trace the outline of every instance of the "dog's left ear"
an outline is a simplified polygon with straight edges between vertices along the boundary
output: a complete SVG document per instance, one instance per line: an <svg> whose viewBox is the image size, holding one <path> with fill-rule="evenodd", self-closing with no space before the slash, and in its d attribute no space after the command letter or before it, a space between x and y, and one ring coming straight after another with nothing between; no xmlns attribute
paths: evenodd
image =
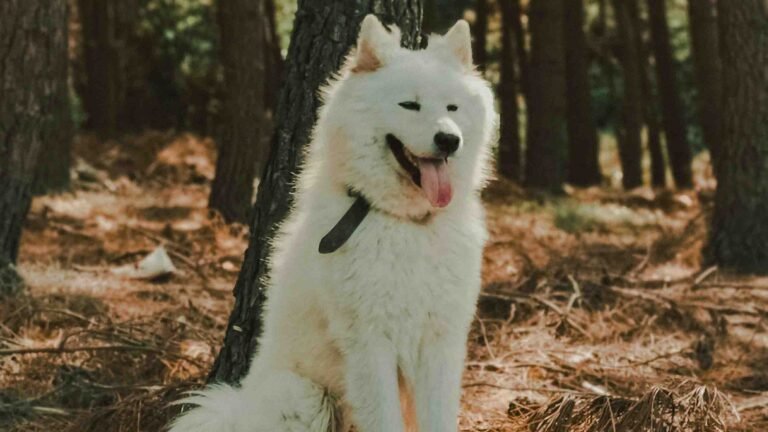
<svg viewBox="0 0 768 432"><path fill-rule="evenodd" d="M363 20L358 38L357 45L352 72L373 72L385 64L391 55L397 48L399 44L400 34L399 29L394 28L392 32L388 31L375 15L369 14Z"/></svg>
<svg viewBox="0 0 768 432"><path fill-rule="evenodd" d="M465 69L471 69L473 65L472 50L470 27L466 20L460 20L443 36L443 41L447 47Z"/></svg>

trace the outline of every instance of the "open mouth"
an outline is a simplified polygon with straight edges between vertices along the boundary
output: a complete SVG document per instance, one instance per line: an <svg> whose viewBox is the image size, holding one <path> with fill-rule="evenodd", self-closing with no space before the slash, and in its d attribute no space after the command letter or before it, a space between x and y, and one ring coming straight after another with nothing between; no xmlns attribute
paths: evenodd
<svg viewBox="0 0 768 432"><path fill-rule="evenodd" d="M386 139L387 143L395 158L401 167L411 178L414 183L423 190L430 202L435 207L445 207L450 203L452 196L452 188L448 171L448 162L447 158L429 157L418 157L411 153L399 139L392 134L387 134Z"/></svg>
<svg viewBox="0 0 768 432"><path fill-rule="evenodd" d="M412 180L417 186L421 187L421 174L417 164L418 164L418 160L411 152L407 150L402 142L398 138L391 134L386 134L386 140L388 145L393 154L400 165L410 176Z"/></svg>

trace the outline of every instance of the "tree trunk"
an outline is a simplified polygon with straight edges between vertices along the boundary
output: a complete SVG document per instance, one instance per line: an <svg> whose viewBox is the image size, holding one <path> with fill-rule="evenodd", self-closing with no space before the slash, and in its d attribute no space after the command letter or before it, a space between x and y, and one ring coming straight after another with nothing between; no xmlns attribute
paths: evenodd
<svg viewBox="0 0 768 432"><path fill-rule="evenodd" d="M284 77L284 62L279 37L277 31L276 12L274 0L265 0L266 23L265 28L265 45L266 65L264 83L267 83L264 90L265 102L261 138L255 171L255 178L261 178L264 166L268 157L272 134L274 127L274 119L279 93Z"/></svg>
<svg viewBox="0 0 768 432"><path fill-rule="evenodd" d="M657 82L661 103L662 121L665 131L666 145L675 184L681 188L690 188L693 184L691 167L692 155L690 145L687 138L687 133L683 110L684 109L677 84L677 79L667 20L664 0L647 0L652 43L656 66Z"/></svg>
<svg viewBox="0 0 768 432"><path fill-rule="evenodd" d="M423 23L422 28L425 33L434 33L443 34L459 19L463 17L465 9L472 6L472 0L424 0L422 4L423 11Z"/></svg>
<svg viewBox="0 0 768 432"><path fill-rule="evenodd" d="M11 265L16 262L23 223L30 205L36 166L41 150L49 146L53 129L57 127L61 111L56 103L62 77L59 70L62 56L66 56L67 12L66 2L42 0L2 0L0 4L0 57L2 64L0 71L0 156L0 295L15 291L21 284Z"/></svg>
<svg viewBox="0 0 768 432"><path fill-rule="evenodd" d="M514 21L518 19L519 8L515 7L517 0L500 2L502 18L502 43L500 64L501 74L499 85L498 95L500 102L500 127L499 160L498 164L499 172L508 178L516 182L520 180L521 172L521 146L518 114L518 80L516 76L517 52Z"/></svg>
<svg viewBox="0 0 768 432"><path fill-rule="evenodd" d="M584 6L582 0L562 0L564 5L564 30L566 71L567 121L569 150L568 181L578 186L589 186L599 184L602 179L599 167L599 152L597 131L592 115L590 85L588 71L587 41L584 31Z"/></svg>
<svg viewBox="0 0 768 432"><path fill-rule="evenodd" d="M617 133L620 160L623 173L622 182L625 189L630 189L641 186L643 182L641 163L642 155L641 137L642 117L641 92L641 78L637 36L638 32L633 24L626 0L613 0L615 16L621 46L619 52L624 84L622 102L622 121Z"/></svg>
<svg viewBox="0 0 768 432"><path fill-rule="evenodd" d="M653 90L648 76L648 72L645 67L647 63L643 63L644 69L642 72L642 92L644 116L647 127L648 150L650 154L651 176L651 182L654 188L666 188L666 161L663 150L661 139L661 128L659 123L657 111L653 102L655 100Z"/></svg>
<svg viewBox="0 0 768 432"><path fill-rule="evenodd" d="M487 36L488 30L489 0L475 0L474 4L475 18L472 30L473 42L473 59L475 64L479 70L484 71L487 63Z"/></svg>
<svg viewBox="0 0 768 432"><path fill-rule="evenodd" d="M279 93L283 79L284 65L279 37L277 31L275 0L265 0L266 27L265 28L265 55L267 56L266 69L266 77L265 82L270 84L265 87L265 110L273 117L277 105ZM264 152L265 157L268 152Z"/></svg>
<svg viewBox="0 0 768 432"><path fill-rule="evenodd" d="M765 168L768 164L768 88L765 81L765 72L768 68L768 52L765 48L768 41L768 8L763 0L718 1L719 24L723 73L723 118L721 160L716 164L718 184L709 242L706 254L711 261L719 266L745 272L768 274L768 172Z"/></svg>
<svg viewBox="0 0 768 432"><path fill-rule="evenodd" d="M124 120L125 102L127 97L128 83L127 73L130 59L127 54L130 39L133 33L138 14L138 4L136 0L78 0L78 7L82 31L85 83L80 92L87 117L86 126L102 134L109 135L125 128Z"/></svg>
<svg viewBox="0 0 768 432"><path fill-rule="evenodd" d="M440 11L438 8L437 0L423 0L423 28L426 33L435 33L439 31L439 27L444 23L441 23L441 16Z"/></svg>
<svg viewBox="0 0 768 432"><path fill-rule="evenodd" d="M528 107L526 169L526 182L528 186L554 191L560 191L564 178L564 163L567 141L565 57L563 32L564 8L563 1L541 0L534 0L530 2L529 21L531 36L531 50L529 92L527 100Z"/></svg>
<svg viewBox="0 0 768 432"><path fill-rule="evenodd" d="M717 0L688 0L691 44L695 79L698 93L697 103L704 141L710 153L713 164L717 162L719 150L721 146L721 133L722 73L722 67L719 46L719 39L717 17Z"/></svg>
<svg viewBox="0 0 768 432"><path fill-rule="evenodd" d="M654 187L661 188L666 187L666 161L661 140L661 129L656 102L657 100L650 76L650 50L642 35L642 23L637 3L631 1L628 6L633 24L633 28L637 31L638 52L640 56L641 101L644 120L647 128L647 143L650 156L651 183Z"/></svg>
<svg viewBox="0 0 768 432"><path fill-rule="evenodd" d="M520 0L501 0L503 3L510 2L513 9L513 14L514 19L513 23L517 49L517 56L519 76L520 88L524 98L527 98L529 73L529 61L526 46L526 30L523 24L523 15L525 12L521 6Z"/></svg>
<svg viewBox="0 0 768 432"><path fill-rule="evenodd" d="M341 65L346 55L355 42L360 23L366 14L375 13L386 23L396 23L403 31L405 46L417 46L422 10L419 2L406 2L395 0L299 0L292 38L286 62L286 78L279 100L271 152L259 187L257 199L251 218L251 232L249 246L234 291L236 299L233 311L230 317L223 346L209 377L213 381L236 382L246 373L262 330L261 314L266 294L265 276L268 272L269 241L291 207L293 181L316 118L316 111L319 105L318 89Z"/></svg>
<svg viewBox="0 0 768 432"><path fill-rule="evenodd" d="M63 33L53 35L53 42L62 46L52 46L51 49L55 54L52 60L50 73L55 75L54 81L55 85L51 102L51 109L56 111L51 114L53 123L49 130L50 136L45 142L37 163L34 193L39 194L53 192L58 192L68 189L70 185L70 178L72 137L74 126L71 113L69 87L68 22L68 8L65 8L64 25L58 25L51 30Z"/></svg>
<svg viewBox="0 0 768 432"><path fill-rule="evenodd" d="M211 187L209 207L218 210L228 222L247 222L253 196L253 185L258 161L264 141L265 125L265 71L269 54L265 48L266 37L265 2L261 0L218 0L218 19L220 31L222 64L224 68L225 91L223 128L218 148L216 174Z"/></svg>

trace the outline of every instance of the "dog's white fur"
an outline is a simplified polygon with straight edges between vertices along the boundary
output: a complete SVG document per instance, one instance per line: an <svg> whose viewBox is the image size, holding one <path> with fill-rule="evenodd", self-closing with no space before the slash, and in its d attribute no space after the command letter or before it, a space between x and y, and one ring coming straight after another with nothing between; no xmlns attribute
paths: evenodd
<svg viewBox="0 0 768 432"><path fill-rule="evenodd" d="M426 50L412 51L399 47L399 30L388 31L372 14L364 19L356 48L335 81L325 89L324 102L298 184L295 205L274 244L264 332L251 367L239 389L218 384L179 402L198 405L174 421L171 432L319 432L346 431L352 423L358 432L404 432L406 428L399 395L404 386L399 378L410 388L419 432L456 432L466 340L479 292L482 251L486 235L479 191L486 179L496 115L489 86L473 71L468 23L460 21L444 36L433 36ZM433 138L438 130L461 136L461 146L448 163L454 198L446 208L433 208L425 195L402 170L385 142L385 134L394 133L415 156L435 153ZM363 194L373 208L345 245L332 254L318 254L318 243L352 205L348 186ZM422 107L417 113L398 106L400 102L418 100ZM450 103L459 107L454 113L445 109Z"/></svg>

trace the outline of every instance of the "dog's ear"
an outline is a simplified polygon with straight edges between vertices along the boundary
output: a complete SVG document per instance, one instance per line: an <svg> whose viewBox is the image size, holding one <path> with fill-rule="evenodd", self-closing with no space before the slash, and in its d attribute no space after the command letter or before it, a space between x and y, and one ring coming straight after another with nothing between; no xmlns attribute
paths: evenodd
<svg viewBox="0 0 768 432"><path fill-rule="evenodd" d="M351 72L371 72L376 70L386 63L387 59L397 47L399 42L398 32L394 30L391 34L378 19L375 15L369 14L363 20L358 38L354 65Z"/></svg>
<svg viewBox="0 0 768 432"><path fill-rule="evenodd" d="M472 50L470 27L466 20L460 20L443 36L443 41L447 47L464 68L471 69L473 65Z"/></svg>

